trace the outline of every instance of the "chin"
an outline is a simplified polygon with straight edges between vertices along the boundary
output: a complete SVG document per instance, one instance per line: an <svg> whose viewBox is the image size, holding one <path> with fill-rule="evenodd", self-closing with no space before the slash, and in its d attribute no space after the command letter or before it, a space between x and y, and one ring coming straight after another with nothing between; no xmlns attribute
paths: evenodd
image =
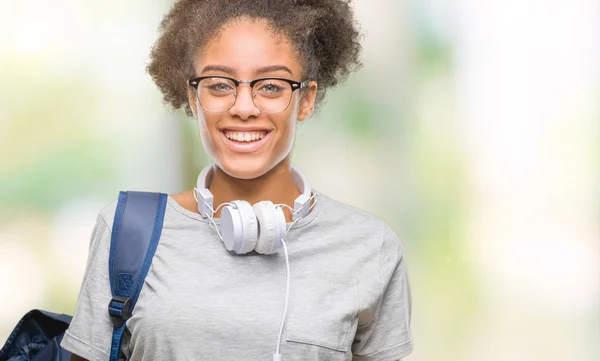
<svg viewBox="0 0 600 361"><path fill-rule="evenodd" d="M217 166L230 176L239 179L252 179L257 178L265 174L272 168L267 160L259 159L249 159L245 157L234 157L238 159L227 159L216 162Z"/></svg>

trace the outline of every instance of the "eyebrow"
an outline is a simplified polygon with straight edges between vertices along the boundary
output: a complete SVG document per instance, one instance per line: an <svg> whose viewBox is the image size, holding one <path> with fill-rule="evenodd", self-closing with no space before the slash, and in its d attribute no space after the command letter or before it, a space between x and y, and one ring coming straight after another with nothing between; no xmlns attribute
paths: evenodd
<svg viewBox="0 0 600 361"><path fill-rule="evenodd" d="M205 73L209 71L218 71L230 74L235 74L235 71L231 68L227 66L219 65L209 65L203 68L202 73Z"/></svg>
<svg viewBox="0 0 600 361"><path fill-rule="evenodd" d="M236 71L232 68L227 66L221 65L208 65L202 69L202 74L211 71L216 71L223 72L228 74L235 75ZM287 67L283 65L272 65L274 66L269 66L258 69L256 73L261 75L267 73L277 71L284 71L288 73L293 76L292 71Z"/></svg>
<svg viewBox="0 0 600 361"><path fill-rule="evenodd" d="M275 66L270 66L261 68L257 70L257 74L261 74L261 75L269 72L280 71L285 71L291 75L293 75L292 71L287 67L282 65L273 65Z"/></svg>

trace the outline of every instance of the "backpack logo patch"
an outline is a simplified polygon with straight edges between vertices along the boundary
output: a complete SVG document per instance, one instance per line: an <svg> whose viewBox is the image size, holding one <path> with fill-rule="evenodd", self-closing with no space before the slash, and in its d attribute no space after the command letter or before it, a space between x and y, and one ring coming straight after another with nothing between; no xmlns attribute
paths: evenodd
<svg viewBox="0 0 600 361"><path fill-rule="evenodd" d="M119 273L118 276L117 289L117 293L120 294L131 294L133 282L133 279L134 275L130 273Z"/></svg>

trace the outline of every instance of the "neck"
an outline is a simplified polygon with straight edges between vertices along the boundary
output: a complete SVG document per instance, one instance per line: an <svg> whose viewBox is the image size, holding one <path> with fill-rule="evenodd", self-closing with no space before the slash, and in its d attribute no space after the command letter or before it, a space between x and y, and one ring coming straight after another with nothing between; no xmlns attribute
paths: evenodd
<svg viewBox="0 0 600 361"><path fill-rule="evenodd" d="M261 176L253 179L238 179L230 176L218 167L214 166L212 180L209 186L209 190L214 195L213 208L215 209L223 203L229 202L233 200L244 200L252 204L265 200L269 200L275 204L285 204L289 206L293 209L295 199L301 194L293 180L291 170L291 161L287 158L281 162L268 172ZM292 221L292 213L287 207L283 207L284 214L287 222ZM220 218L222 207L214 215L215 218Z"/></svg>

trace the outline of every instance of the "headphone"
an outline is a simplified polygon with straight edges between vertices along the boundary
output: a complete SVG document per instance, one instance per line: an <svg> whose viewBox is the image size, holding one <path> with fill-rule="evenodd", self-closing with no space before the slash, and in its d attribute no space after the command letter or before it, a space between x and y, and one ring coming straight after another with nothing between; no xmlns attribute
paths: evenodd
<svg viewBox="0 0 600 361"><path fill-rule="evenodd" d="M226 248L238 254L248 253L254 250L261 254L270 254L277 253L282 246L281 239L286 235L286 222L282 206L290 207L286 205L274 204L270 201L261 201L253 205L243 200L233 200L226 205L221 212L220 233L221 238ZM194 193L198 204L198 210L202 217L211 219L216 212L213 208L214 197L208 188L213 176L213 164L208 164L199 175ZM296 221L308 215L310 210L311 188L306 176L295 166L291 164L291 170L293 181L302 193L294 200L293 221Z"/></svg>

